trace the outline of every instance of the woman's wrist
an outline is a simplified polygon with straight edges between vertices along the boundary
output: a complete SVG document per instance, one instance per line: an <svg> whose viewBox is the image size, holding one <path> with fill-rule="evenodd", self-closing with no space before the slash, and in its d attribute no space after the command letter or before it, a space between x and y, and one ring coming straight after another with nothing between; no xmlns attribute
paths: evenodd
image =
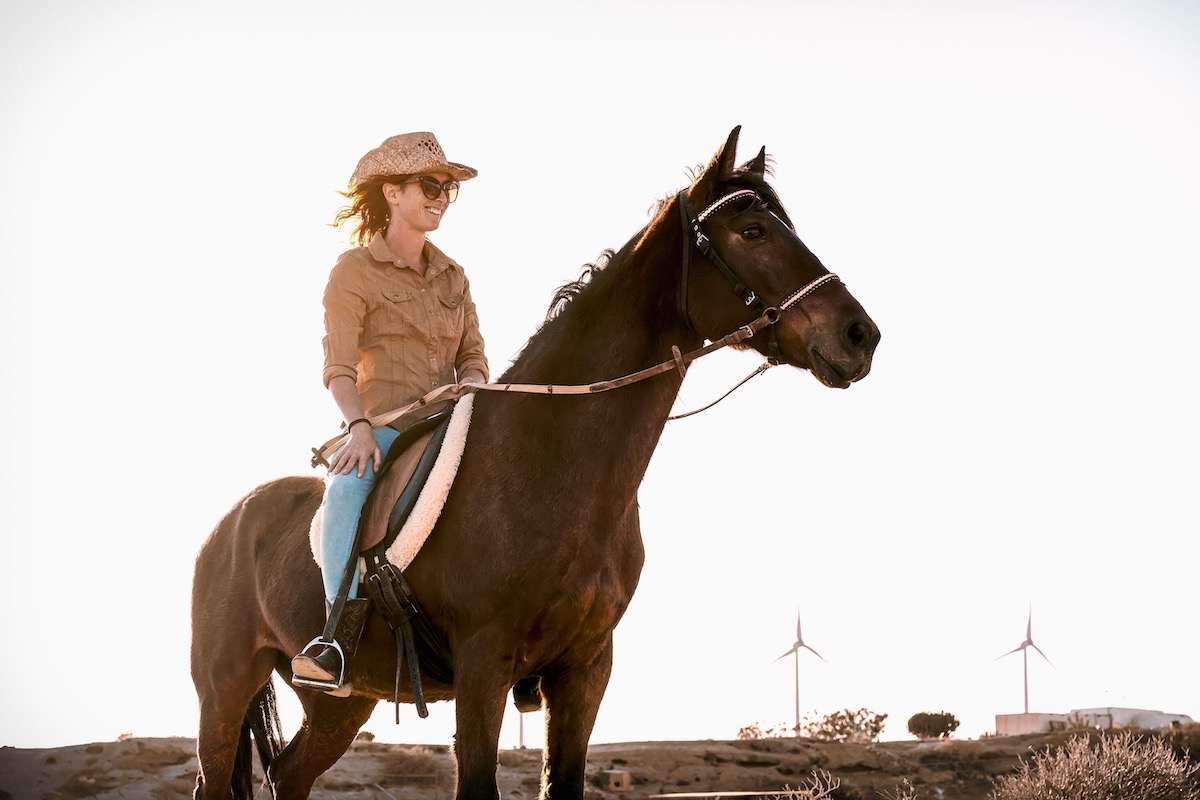
<svg viewBox="0 0 1200 800"><path fill-rule="evenodd" d="M349 422L346 427L347 432L350 432L353 427L361 423L366 423L370 427L371 425L370 420L366 418L358 418Z"/></svg>

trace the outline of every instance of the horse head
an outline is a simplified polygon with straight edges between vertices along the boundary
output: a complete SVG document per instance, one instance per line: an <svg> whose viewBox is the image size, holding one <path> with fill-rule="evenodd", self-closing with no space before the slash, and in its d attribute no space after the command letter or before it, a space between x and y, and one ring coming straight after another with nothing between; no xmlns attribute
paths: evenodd
<svg viewBox="0 0 1200 800"><path fill-rule="evenodd" d="M764 313L776 320L768 329L739 346L756 349L768 358L809 371L824 385L842 389L868 375L880 335L877 327L845 287L800 240L774 189L766 182L767 167L765 147L755 158L740 167L735 164L738 126L689 188L679 194L678 204L685 231L683 273L679 293L679 307L686 323L703 338L716 339Z"/></svg>

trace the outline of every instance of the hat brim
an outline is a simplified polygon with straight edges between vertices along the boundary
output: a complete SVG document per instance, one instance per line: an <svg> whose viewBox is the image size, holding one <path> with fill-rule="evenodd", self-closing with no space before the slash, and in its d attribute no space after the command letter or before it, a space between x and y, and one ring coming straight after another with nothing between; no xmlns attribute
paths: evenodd
<svg viewBox="0 0 1200 800"><path fill-rule="evenodd" d="M479 171L468 166L454 162L447 162L440 166L445 166L444 171L451 175L454 180L461 182L477 177ZM440 171L437 169L430 169L429 172Z"/></svg>

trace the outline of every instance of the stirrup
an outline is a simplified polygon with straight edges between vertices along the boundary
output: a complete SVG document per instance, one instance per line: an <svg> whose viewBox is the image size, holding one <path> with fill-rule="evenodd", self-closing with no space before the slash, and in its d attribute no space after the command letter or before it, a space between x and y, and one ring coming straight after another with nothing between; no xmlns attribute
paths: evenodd
<svg viewBox="0 0 1200 800"><path fill-rule="evenodd" d="M316 645L321 645L334 648L338 653L340 660L340 668L336 681L300 677L293 673L291 681L292 685L305 688L315 689L333 694L343 689L348 689L344 695L340 694L334 696L349 696L348 687L344 687L346 664L346 658L342 646L335 639L325 640L322 636L318 636L309 642L298 655L303 655Z"/></svg>

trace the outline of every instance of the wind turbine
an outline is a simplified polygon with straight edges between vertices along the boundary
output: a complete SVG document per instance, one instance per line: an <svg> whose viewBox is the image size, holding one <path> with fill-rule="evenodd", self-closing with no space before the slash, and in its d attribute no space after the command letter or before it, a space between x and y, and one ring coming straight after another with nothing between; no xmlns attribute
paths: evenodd
<svg viewBox="0 0 1200 800"><path fill-rule="evenodd" d="M1023 658L1024 686L1024 713L1029 714L1028 668L1028 648L1031 647L1039 653L1048 664L1054 666L1048 658L1032 640L1031 631L1031 606L1027 622L1026 639L1017 647L994 659L998 660L1018 651L1022 652Z"/></svg>
<svg viewBox="0 0 1200 800"><path fill-rule="evenodd" d="M796 639L792 647L772 662L772 664L790 655L794 655L795 677L795 731L798 736L800 725L799 679L799 654L801 649L807 649L823 661L827 661L814 649L803 641L800 614L798 610L796 628Z"/></svg>

